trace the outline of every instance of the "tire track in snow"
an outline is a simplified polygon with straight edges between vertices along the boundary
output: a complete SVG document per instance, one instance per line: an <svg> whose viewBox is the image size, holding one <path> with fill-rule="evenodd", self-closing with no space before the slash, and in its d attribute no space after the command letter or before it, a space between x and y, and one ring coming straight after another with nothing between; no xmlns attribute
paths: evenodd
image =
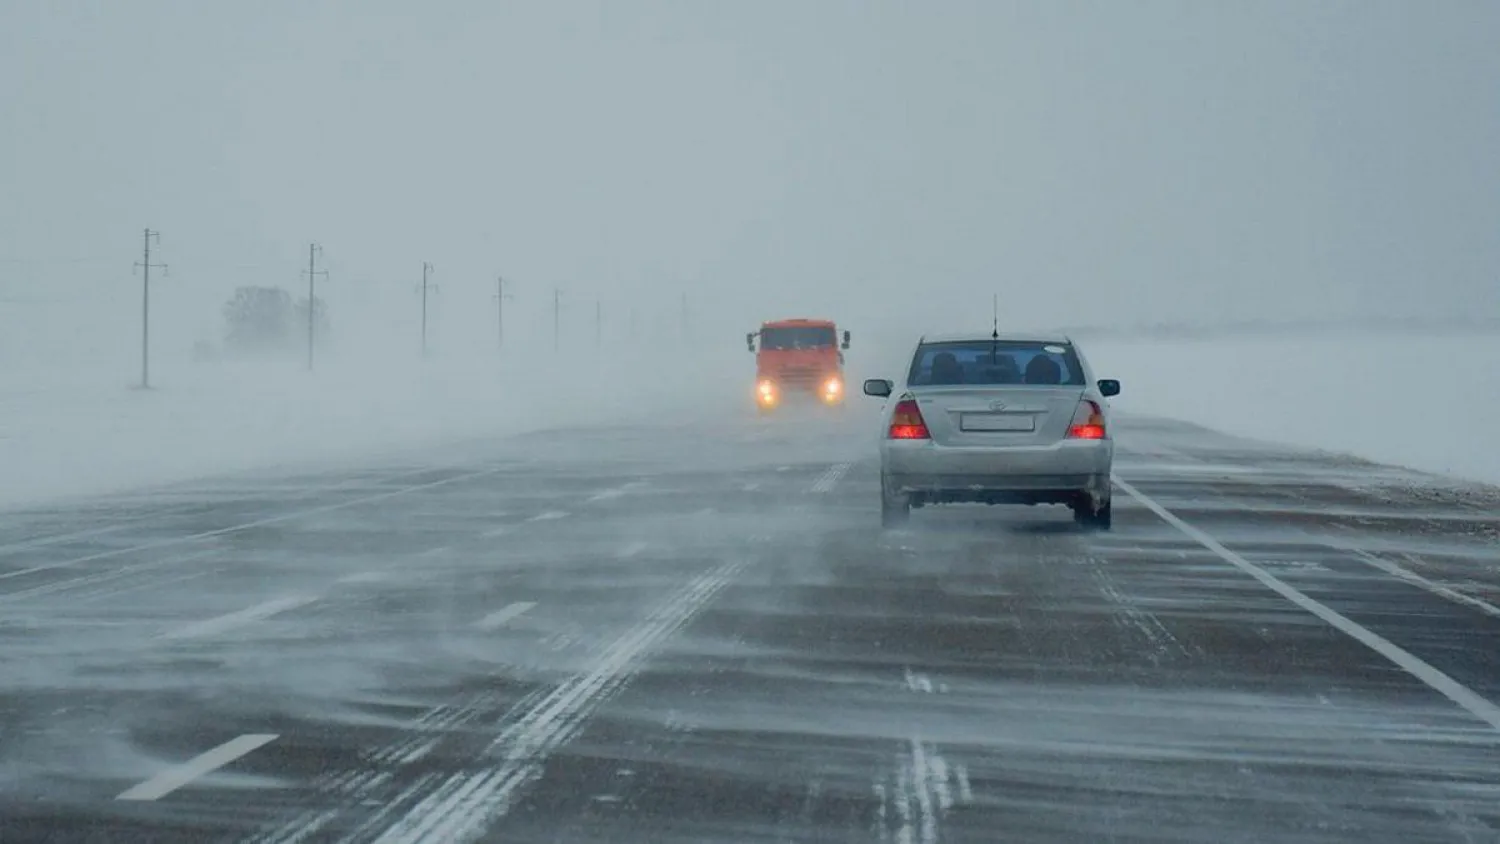
<svg viewBox="0 0 1500 844"><path fill-rule="evenodd" d="M1153 665L1159 665L1168 657L1174 653L1184 658L1202 654L1196 647L1185 646L1154 614L1142 609L1117 588L1102 559L1091 557L1086 562L1092 567L1092 576L1099 590L1115 608L1114 621L1121 628L1133 628L1149 643L1150 649L1148 656Z"/></svg>
<svg viewBox="0 0 1500 844"><path fill-rule="evenodd" d="M247 839L247 844L298 844L320 833L342 813L363 803L394 778L389 769L414 764L432 753L448 734L468 725L501 704L501 698L495 692L475 694L458 703L445 703L428 709L407 726L401 739L361 755L362 768L328 772L315 777L310 784L313 793L325 796L332 808L306 810L279 827ZM537 689L524 696L510 709L514 712L527 710L545 695L547 689ZM413 788L435 786L441 775L434 772L420 776ZM393 801L387 801L378 814L366 823L372 823L388 815L398 807Z"/></svg>
<svg viewBox="0 0 1500 844"><path fill-rule="evenodd" d="M417 718L403 739L363 756L363 769L321 775L312 782L314 792L323 794L334 807L308 809L277 828L245 840L250 844L292 844L326 836L325 830L346 813L355 813L374 799L383 805L340 841L450 842L476 837L505 813L516 792L539 776L548 756L580 731L589 716L627 682L642 655L685 624L722 589L749 560L741 560L717 566L656 608L648 617L599 653L592 668L556 687L536 689L511 707L500 720L501 731L484 753L499 756L499 765L453 774L427 773L396 794L377 793L393 779L389 769L412 765L431 753L454 731L471 725L501 702L497 693L476 694L463 703L438 705Z"/></svg>
<svg viewBox="0 0 1500 844"><path fill-rule="evenodd" d="M832 465L819 476L812 485L810 491L816 494L826 494L832 492L836 485L849 470L853 464L846 462Z"/></svg>
<svg viewBox="0 0 1500 844"><path fill-rule="evenodd" d="M897 755L894 775L888 783L883 779L874 783L873 790L877 803L874 833L879 841L895 844L936 844L940 839L941 822L954 807L972 802L973 795L966 766L951 766L938 746L923 739L920 732L915 731ZM913 671L909 666L904 669L904 684L908 691L918 694L944 694L948 688L944 683L935 683L924 673Z"/></svg>
<svg viewBox="0 0 1500 844"><path fill-rule="evenodd" d="M716 567L660 606L649 618L606 650L592 669L565 682L502 732L487 750L500 756L499 764L489 770L453 774L375 839L379 844L408 844L413 841L446 844L475 840L508 811L515 794L542 774L542 767L552 753L576 735L596 709L625 685L642 656L685 624L733 579L746 562L741 560ZM404 802L417 795L404 793L396 802Z"/></svg>

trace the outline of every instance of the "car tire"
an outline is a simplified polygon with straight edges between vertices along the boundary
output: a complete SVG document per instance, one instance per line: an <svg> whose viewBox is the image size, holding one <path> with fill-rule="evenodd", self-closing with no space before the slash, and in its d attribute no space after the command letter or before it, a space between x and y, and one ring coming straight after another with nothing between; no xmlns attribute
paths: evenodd
<svg viewBox="0 0 1500 844"><path fill-rule="evenodd" d="M909 522L910 514L910 504L903 499L895 502L883 497L882 502L881 518L882 528L894 528L902 526Z"/></svg>
<svg viewBox="0 0 1500 844"><path fill-rule="evenodd" d="M1109 499L1096 506L1093 500L1087 496L1082 496L1069 505L1073 513L1075 523L1087 530L1094 530L1107 531L1111 529L1112 523L1112 505Z"/></svg>
<svg viewBox="0 0 1500 844"><path fill-rule="evenodd" d="M1067 505L1071 511L1075 523L1080 526L1086 526L1092 511L1091 501L1087 495L1080 494L1074 497Z"/></svg>
<svg viewBox="0 0 1500 844"><path fill-rule="evenodd" d="M908 523L910 517L911 503L909 496L899 493L890 493L882 479L881 514L881 523L883 528L890 528L899 527Z"/></svg>
<svg viewBox="0 0 1500 844"><path fill-rule="evenodd" d="M1093 515L1091 526L1095 529L1101 531L1109 531L1112 527L1112 502L1106 499Z"/></svg>

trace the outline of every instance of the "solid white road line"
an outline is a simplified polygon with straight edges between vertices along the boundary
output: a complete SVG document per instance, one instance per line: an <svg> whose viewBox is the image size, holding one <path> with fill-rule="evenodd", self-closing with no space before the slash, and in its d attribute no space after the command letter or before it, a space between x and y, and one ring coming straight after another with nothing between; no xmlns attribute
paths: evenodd
<svg viewBox="0 0 1500 844"><path fill-rule="evenodd" d="M628 544L621 548L617 556L620 559L629 559L637 556L644 552L649 548L648 543L641 541L636 541Z"/></svg>
<svg viewBox="0 0 1500 844"><path fill-rule="evenodd" d="M278 738L277 734L247 734L231 740L184 763L169 769L156 776L121 793L114 799L128 801L154 801Z"/></svg>
<svg viewBox="0 0 1500 844"><path fill-rule="evenodd" d="M505 526L501 526L484 531L481 536L485 538L495 538L503 535L508 532L509 528Z"/></svg>
<svg viewBox="0 0 1500 844"><path fill-rule="evenodd" d="M210 558L219 552L214 549L208 549L174 557L168 556L162 559L86 574L0 595L0 605L40 596L72 591L80 588L117 581L139 573Z"/></svg>
<svg viewBox="0 0 1500 844"><path fill-rule="evenodd" d="M529 522L538 522L555 520L559 520L565 518L569 515L567 512L557 511L550 511L538 514L526 520Z"/></svg>
<svg viewBox="0 0 1500 844"><path fill-rule="evenodd" d="M422 552L419 556L425 558L429 558L442 555L452 550L447 546L439 546Z"/></svg>
<svg viewBox="0 0 1500 844"><path fill-rule="evenodd" d="M504 472L504 467L465 474L441 480L350 500L283 514L214 530L185 535L129 547L113 549L88 555L0 573L0 580L8 579L134 553L187 544L256 528L349 508L362 504L385 500L421 491Z"/></svg>
<svg viewBox="0 0 1500 844"><path fill-rule="evenodd" d="M487 615L478 621L476 625L479 629L488 631L496 629L537 606L535 602L515 602Z"/></svg>
<svg viewBox="0 0 1500 844"><path fill-rule="evenodd" d="M1500 618L1500 607L1473 596L1436 582L1361 549L1336 545L1340 549L1356 555L1360 560L1380 570L1446 599L1471 607L1493 617Z"/></svg>
<svg viewBox="0 0 1500 844"><path fill-rule="evenodd" d="M219 634L240 626L259 620L311 603L318 599L314 596L294 595L275 599L241 610L190 624L162 634L162 638L171 639L185 639Z"/></svg>
<svg viewBox="0 0 1500 844"><path fill-rule="evenodd" d="M105 536L140 526L153 521L174 518L191 513L201 505L195 503L178 507L171 507L155 512L129 517L110 524L78 531L32 538L0 546L0 556L20 551L30 550L62 543ZM428 466L374 479L355 477L331 485L307 488L292 496L292 500L299 500L322 494L339 491L360 484L383 483L445 468Z"/></svg>
<svg viewBox="0 0 1500 844"><path fill-rule="evenodd" d="M1163 520L1227 562L1249 575L1273 591L1374 651L1495 729L1500 731L1500 708L1420 658L1291 586L1223 545L1205 532L1189 524L1116 475L1112 477L1116 486L1146 507Z"/></svg>

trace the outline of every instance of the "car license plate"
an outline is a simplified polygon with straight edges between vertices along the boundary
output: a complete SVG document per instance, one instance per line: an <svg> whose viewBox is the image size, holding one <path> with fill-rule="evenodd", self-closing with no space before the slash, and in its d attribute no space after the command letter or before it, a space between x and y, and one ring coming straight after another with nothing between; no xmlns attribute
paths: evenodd
<svg viewBox="0 0 1500 844"><path fill-rule="evenodd" d="M1034 432L1035 418L1032 414L991 413L966 413L961 415L960 426L963 431L992 432Z"/></svg>

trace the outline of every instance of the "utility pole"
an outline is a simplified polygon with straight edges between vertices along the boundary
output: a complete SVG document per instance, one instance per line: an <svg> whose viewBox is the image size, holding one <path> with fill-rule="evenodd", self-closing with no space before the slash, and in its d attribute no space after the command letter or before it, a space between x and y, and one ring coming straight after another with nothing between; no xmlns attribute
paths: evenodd
<svg viewBox="0 0 1500 844"><path fill-rule="evenodd" d="M427 323L428 311L427 302L429 286L428 276L434 270L431 264L424 261L422 269L422 282L421 286L422 304L421 331L422 354L425 359L427 353Z"/></svg>
<svg viewBox="0 0 1500 844"><path fill-rule="evenodd" d="M497 293L494 297L497 303L497 347L503 349L504 335L504 315L503 306L505 299L514 299L513 295L505 293L506 281L503 276L497 276Z"/></svg>
<svg viewBox="0 0 1500 844"><path fill-rule="evenodd" d="M318 275L328 276L327 271L315 271L315 257L322 252L322 247L315 243L310 243L307 274L308 278L308 319L307 330L308 334L307 351L307 369L311 372L314 368L315 331L316 315L315 280Z"/></svg>
<svg viewBox="0 0 1500 844"><path fill-rule="evenodd" d="M135 265L142 268L143 274L141 372L141 389L150 389L149 374L149 289L150 268L156 267L166 271L167 264L151 264L151 244L154 237L159 242L159 233L146 228L143 237L143 260Z"/></svg>

